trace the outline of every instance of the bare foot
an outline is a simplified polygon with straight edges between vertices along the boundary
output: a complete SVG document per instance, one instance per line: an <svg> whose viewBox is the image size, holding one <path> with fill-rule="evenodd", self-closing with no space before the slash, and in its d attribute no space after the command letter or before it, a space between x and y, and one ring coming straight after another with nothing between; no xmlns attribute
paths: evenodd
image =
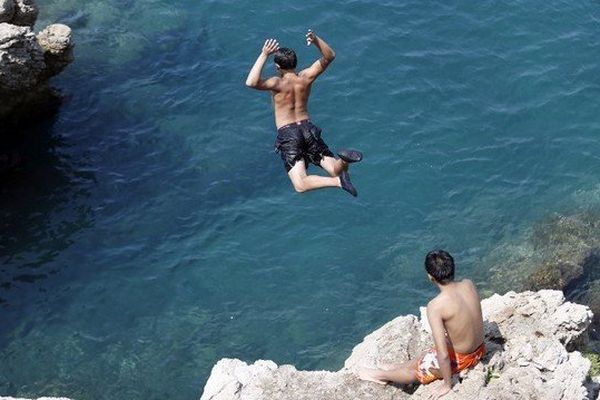
<svg viewBox="0 0 600 400"><path fill-rule="evenodd" d="M379 371L375 369L373 369L361 367L358 371L358 375L360 379L373 382L384 385L387 384L387 381L382 380L378 378L379 376Z"/></svg>

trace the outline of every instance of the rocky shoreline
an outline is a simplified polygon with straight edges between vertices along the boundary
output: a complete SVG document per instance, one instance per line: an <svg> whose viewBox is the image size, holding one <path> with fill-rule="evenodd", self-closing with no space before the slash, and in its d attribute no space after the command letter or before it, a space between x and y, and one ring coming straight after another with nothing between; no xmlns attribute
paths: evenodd
<svg viewBox="0 0 600 400"><path fill-rule="evenodd" d="M456 377L453 391L445 399L498 399L560 400L597 399L599 386L589 375L591 362L581 354L587 343L587 331L592 319L592 313L588 307L565 301L562 291L542 290L537 292L508 293L503 296L495 295L482 301L485 322L487 354L480 364ZM354 372L358 366L375 366L379 363L401 362L413 357L431 345L423 308L421 318L411 315L398 317L369 335L355 348L341 370L335 372L323 371L299 371L291 365L278 365L271 361L260 360L250 365L238 359L222 359L213 368L200 400L292 400L325 399L333 400L350 399L427 399L436 385L403 387L383 386L357 379Z"/></svg>
<svg viewBox="0 0 600 400"><path fill-rule="evenodd" d="M4 118L16 113L26 113L23 109L30 105L39 107L40 101L52 96L48 83L49 79L58 74L69 64L73 61L73 46L71 30L68 26L61 24L53 24L48 26L36 35L33 30L38 14L38 8L34 0L0 0L0 118Z"/></svg>

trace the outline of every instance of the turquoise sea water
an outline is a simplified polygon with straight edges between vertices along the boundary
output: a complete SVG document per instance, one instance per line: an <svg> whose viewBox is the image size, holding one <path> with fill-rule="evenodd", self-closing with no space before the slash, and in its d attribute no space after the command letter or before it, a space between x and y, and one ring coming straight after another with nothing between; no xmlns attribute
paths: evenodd
<svg viewBox="0 0 600 400"><path fill-rule="evenodd" d="M58 114L19 132L19 168L3 177L0 195L0 395L63 395L79 399L198 399L213 364L220 358L269 359L307 369L339 369L351 350L366 334L399 314L414 313L435 293L421 269L425 252L439 246L455 254L459 275L472 277L487 292L493 291L484 259L494 248L518 239L532 224L552 213L599 203L600 59L600 4L596 1L425 2L421 1L310 1L286 3L267 1L48 0L42 3L38 29L50 22L65 22L73 26L77 61L52 82L66 98ZM310 112L331 147L349 146L364 150L365 161L352 170L358 200L337 189L295 195L273 148L274 130L268 95L246 89L243 82L266 37L276 37L283 46L296 47L301 65L308 65L318 53L304 45L304 32L309 27L325 38L337 52L337 60L313 89Z"/></svg>

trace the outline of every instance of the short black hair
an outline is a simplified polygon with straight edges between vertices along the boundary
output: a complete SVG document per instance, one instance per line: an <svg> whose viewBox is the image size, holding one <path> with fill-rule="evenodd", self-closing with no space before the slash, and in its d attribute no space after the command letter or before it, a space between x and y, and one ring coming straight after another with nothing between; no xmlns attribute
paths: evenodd
<svg viewBox="0 0 600 400"><path fill-rule="evenodd" d="M453 257L447 252L443 250L433 250L426 255L425 262L425 268L428 274L432 276L438 284L446 284L454 280L454 273L455 269Z"/></svg>
<svg viewBox="0 0 600 400"><path fill-rule="evenodd" d="M297 59L296 54L294 50L289 48L280 48L275 52L274 57L274 62L279 65L280 69L295 69L297 64Z"/></svg>

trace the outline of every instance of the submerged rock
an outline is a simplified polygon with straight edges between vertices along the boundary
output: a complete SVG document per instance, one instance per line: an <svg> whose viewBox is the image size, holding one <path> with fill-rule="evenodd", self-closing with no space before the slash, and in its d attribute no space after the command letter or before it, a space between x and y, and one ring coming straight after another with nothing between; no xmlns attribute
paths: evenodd
<svg viewBox="0 0 600 400"><path fill-rule="evenodd" d="M537 224L519 239L517 243L504 244L495 249L484 263L490 266L491 289L498 292L549 289L562 290L567 298L590 306L594 314L594 318L590 332L593 339L600 339L598 332L600 328L600 293L599 286L596 282L600 282L600 210L593 208L568 215L555 215ZM598 351L599 344L595 342L591 346Z"/></svg>
<svg viewBox="0 0 600 400"><path fill-rule="evenodd" d="M574 349L581 341L592 317L589 308L565 301L563 294L558 291L543 290L538 292L508 293L503 296L495 295L483 301L482 306L485 321L487 354L477 366L456 376L453 392L443 398L460 399L504 400L520 398L534 400L589 399L595 386L587 377L591 362ZM325 400L368 399L425 399L430 397L437 386L436 384L409 387L385 386L359 380L353 372L360 366L376 366L381 363L402 362L413 357L431 345L426 318L413 316L403 316L395 319L369 335L355 348L342 369L336 372L322 371L299 371L291 365L278 366L272 361L260 361L250 364L234 359L222 359L213 368L200 400L296 400L321 399Z"/></svg>
<svg viewBox="0 0 600 400"><path fill-rule="evenodd" d="M47 27L36 36L32 29L38 14L38 10L34 0L0 0L0 118L7 116L16 109L38 99L48 92L47 80L62 71L67 65L73 61L73 47L71 29L65 25L59 24L54 24Z"/></svg>

